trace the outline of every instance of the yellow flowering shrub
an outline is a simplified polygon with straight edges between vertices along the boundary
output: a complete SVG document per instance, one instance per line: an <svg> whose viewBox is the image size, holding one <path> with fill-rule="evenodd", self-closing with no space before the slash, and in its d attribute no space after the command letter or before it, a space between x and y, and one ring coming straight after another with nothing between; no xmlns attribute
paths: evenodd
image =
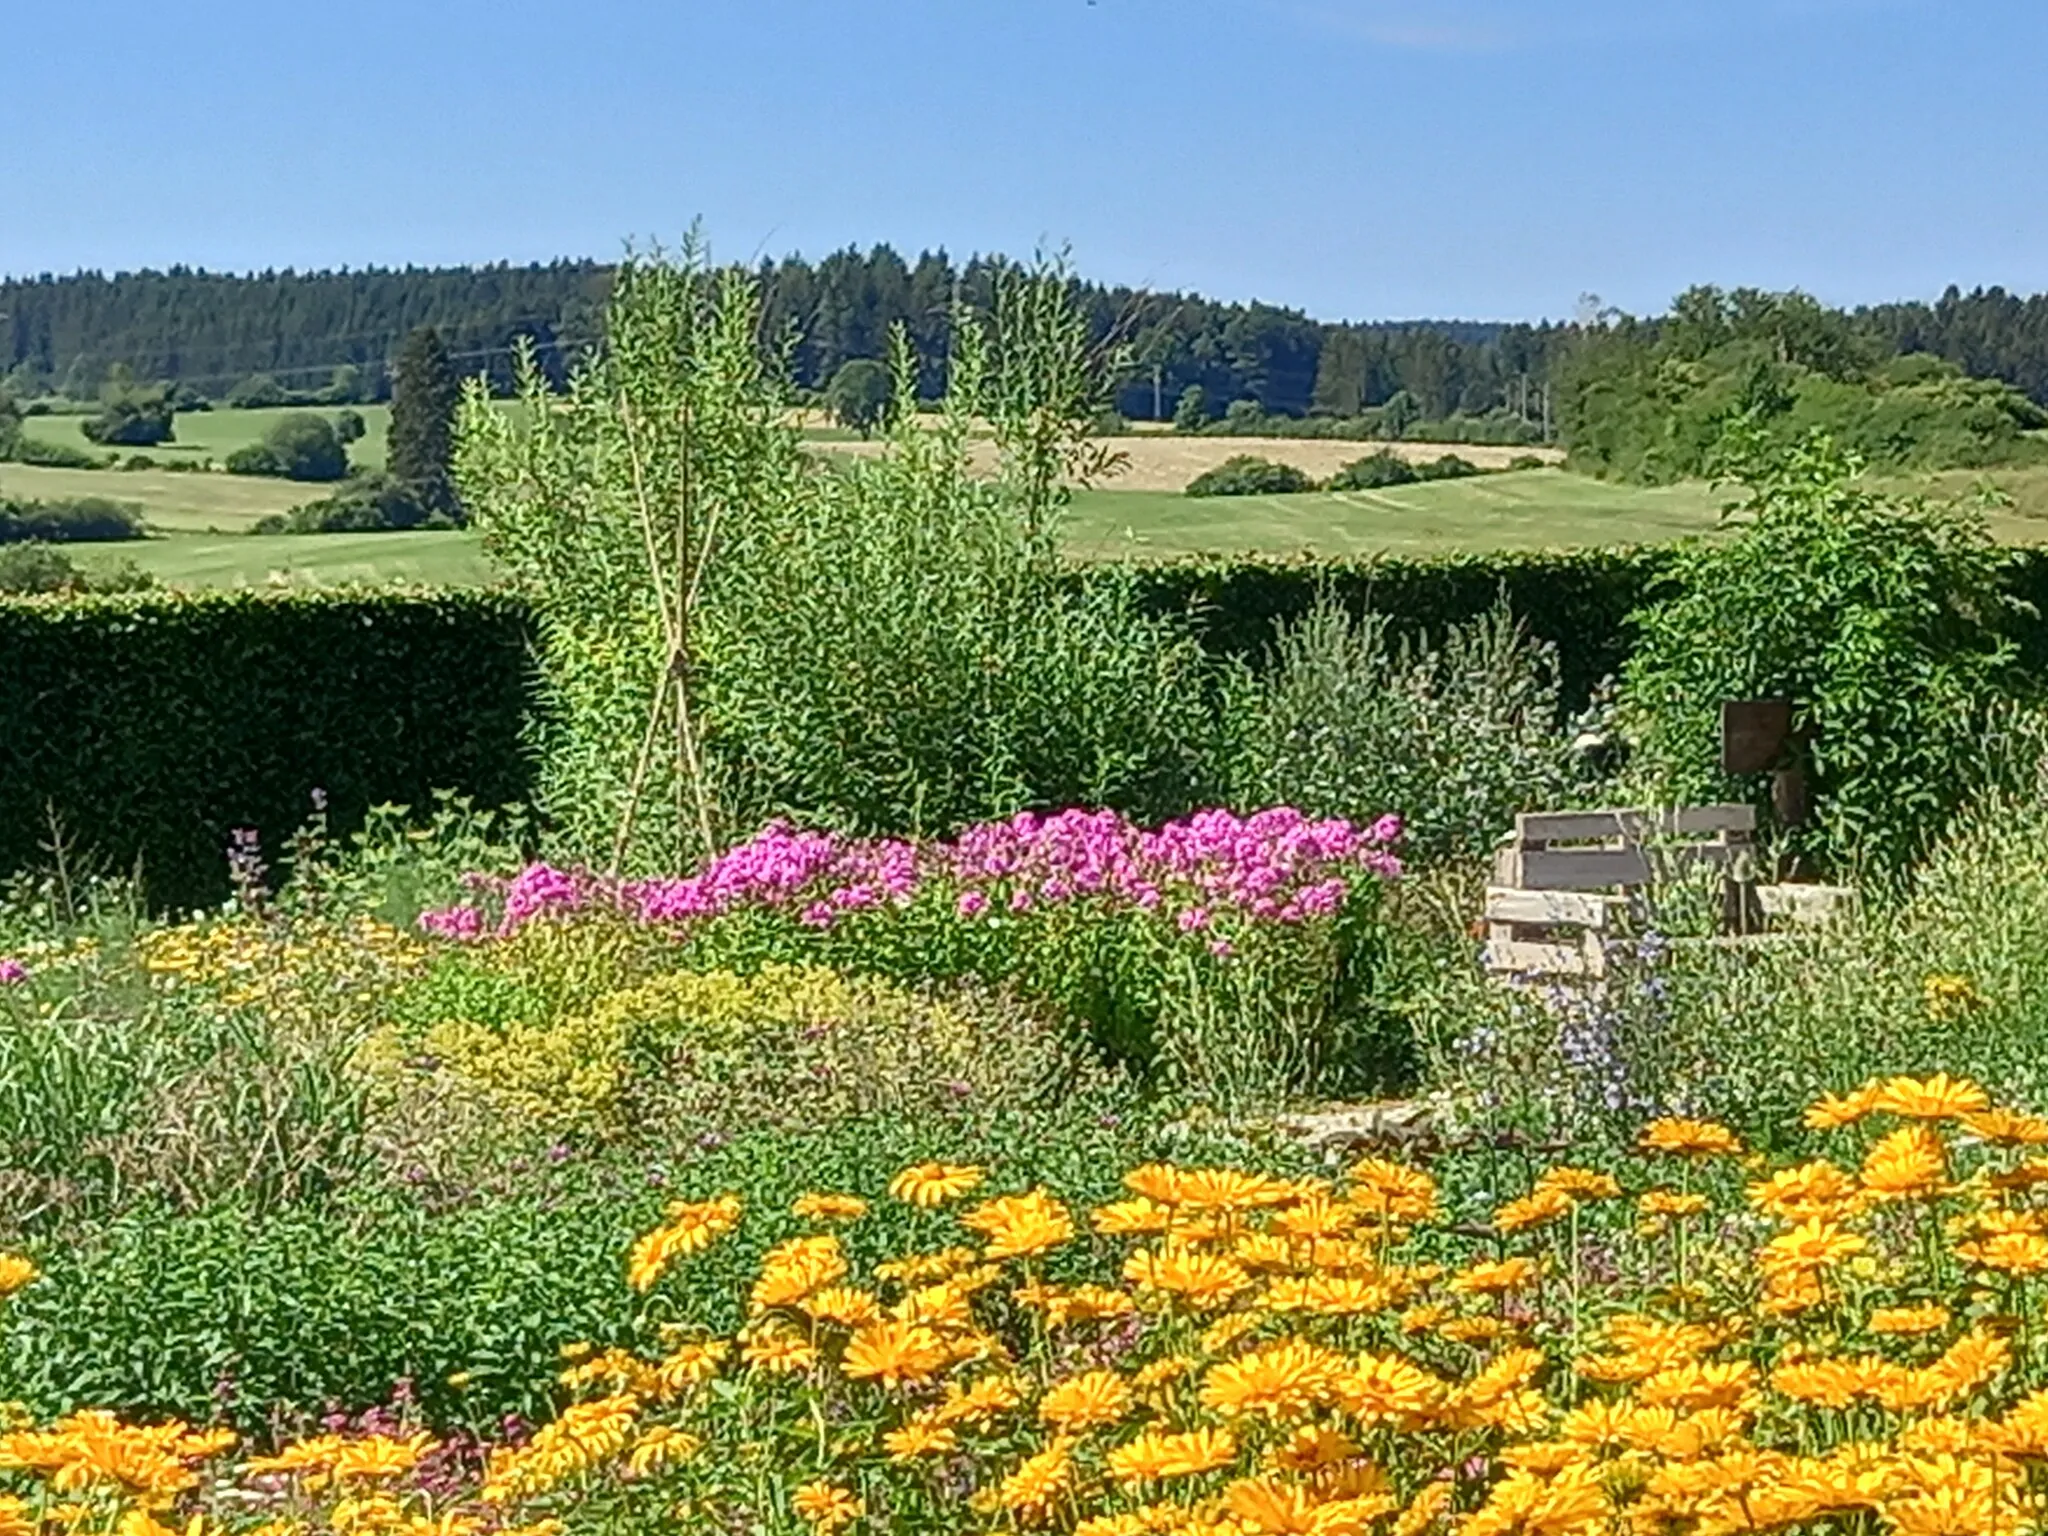
<svg viewBox="0 0 2048 1536"><path fill-rule="evenodd" d="M390 1027L368 1042L362 1060L390 1082L424 1071L450 1078L486 1097L493 1106L539 1128L613 1134L681 1123L699 1131L732 1123L808 1122L932 1098L1013 1097L1045 1076L1047 1052L1066 1063L1072 1055L1052 1031L973 992L928 997L879 979L847 976L817 965L767 964L755 973L671 971L607 993L588 1006L543 1018L490 1023L462 1017L437 1021L418 1031Z"/></svg>
<svg viewBox="0 0 2048 1536"><path fill-rule="evenodd" d="M0 1467L20 1480L0 1527L146 1535L177 1520L264 1531L489 1533L503 1530L1044 1531L1090 1536L1699 1536L1835 1530L1919 1536L2038 1532L2048 1525L2048 1366L2040 1306L2048 1239L2048 1120L1996 1107L1973 1082L1943 1077L1881 1081L1813 1105L1808 1122L1840 1143L1836 1156L1771 1165L1711 1121L1654 1121L1625 1168L1552 1167L1479 1226L1454 1220L1429 1170L1370 1156L1333 1179L1153 1164L1129 1170L1122 1199L1076 1210L1043 1189L1004 1190L999 1170L938 1162L903 1170L883 1191L816 1191L796 1203L801 1231L770 1248L747 1282L744 1325L718 1337L654 1305L661 1343L648 1353L572 1346L561 1378L573 1405L452 1488L415 1475L438 1450L426 1437L325 1437L238 1462L223 1439L177 1425L137 1428L89 1414L0 1436ZM677 1202L632 1253L627 1282L647 1294L737 1232L750 1214L731 1196ZM932 1236L916 1249L869 1264L851 1237L887 1201Z"/></svg>

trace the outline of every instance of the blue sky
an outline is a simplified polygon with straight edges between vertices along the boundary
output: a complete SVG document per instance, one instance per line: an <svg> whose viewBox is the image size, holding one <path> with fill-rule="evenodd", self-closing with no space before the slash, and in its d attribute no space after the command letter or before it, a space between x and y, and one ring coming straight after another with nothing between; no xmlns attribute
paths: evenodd
<svg viewBox="0 0 2048 1536"><path fill-rule="evenodd" d="M1582 292L1643 312L1694 281L1804 288L1834 303L1936 295L1948 281L2048 290L2048 5L2041 0L886 0L355 0L346 5L10 2L5 8L6 175L0 193L0 273L185 264L234 269L612 256L627 237L674 237L700 216L720 256L821 252L851 243L1019 252L1064 241L1090 276L1298 306L1324 318L1569 316Z"/></svg>

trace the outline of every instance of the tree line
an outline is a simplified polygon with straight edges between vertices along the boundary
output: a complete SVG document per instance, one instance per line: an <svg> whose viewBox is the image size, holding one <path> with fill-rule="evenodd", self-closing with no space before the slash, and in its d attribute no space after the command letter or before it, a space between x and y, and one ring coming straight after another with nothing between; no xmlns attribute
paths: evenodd
<svg viewBox="0 0 2048 1536"><path fill-rule="evenodd" d="M599 341L614 267L588 260L527 265L222 274L189 269L0 280L0 382L19 400L52 393L86 401L101 398L111 378L164 383L179 401L340 406L388 398L401 343L424 325L435 328L460 374L484 373L509 388L516 350L526 345L557 382ZM1616 358L1616 332L1654 349L1665 331L1696 340L1702 302L1682 296L1669 316L1638 321L1611 315L1540 324L1443 321L1328 323L1287 307L1076 281L1073 290L1097 342L1119 346L1128 364L1114 403L1124 417L1224 424L1229 415L1387 422L1506 419L1548 437L1556 389L1578 388ZM943 394L955 303L984 304L1004 259L926 251L913 260L881 245L760 263L765 328L795 393L822 397L848 362L886 358L892 329L907 334L923 396ZM2048 404L2048 296L1952 288L1939 299L1832 311L1805 297L1736 290L1727 300L1737 329L1773 308L1794 349L1806 344L1800 328L1854 349L1862 369L1886 358L1922 353Z"/></svg>
<svg viewBox="0 0 2048 1536"><path fill-rule="evenodd" d="M392 363L405 336L433 325L460 370L509 385L516 350L530 345L545 371L559 379L599 340L613 268L586 260L524 266L223 274L192 269L41 277L0 282L0 378L17 398L98 399L114 372L170 385L181 398L249 406L356 404L388 397ZM1332 325L1294 309L1075 281L1075 293L1097 342L1120 348L1130 364L1115 403L1122 415L1167 420L1192 389L1211 420L1239 401L1276 416L1354 415L1405 394L1424 418L1526 405L1568 328L1439 321ZM848 361L887 358L890 333L900 326L911 342L922 396L943 394L953 306L985 302L1004 259L925 252L912 261L885 246L761 262L765 326L794 391L821 395Z"/></svg>

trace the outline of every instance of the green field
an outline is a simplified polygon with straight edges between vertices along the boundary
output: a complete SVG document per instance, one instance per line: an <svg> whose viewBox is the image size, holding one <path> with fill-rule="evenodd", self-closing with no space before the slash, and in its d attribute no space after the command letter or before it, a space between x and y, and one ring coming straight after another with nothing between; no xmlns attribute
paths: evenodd
<svg viewBox="0 0 2048 1536"><path fill-rule="evenodd" d="M1666 541L1712 528L1723 498L1702 484L1650 489L1611 485L1555 470L1532 470L1368 491L1249 497L1191 498L1175 492L1099 490L1077 496L1069 539L1078 549L1091 554L1173 554L1220 551L1285 553L1426 555L1455 550L1479 551Z"/></svg>
<svg viewBox="0 0 2048 1536"><path fill-rule="evenodd" d="M1362 492L1192 499L1176 492L1105 489L1080 493L1072 510L1069 539L1077 554L1100 558L1222 553L1425 556L1446 553L1661 542L1711 531L1729 494L1699 483L1649 489L1613 484L1545 468ZM259 519L324 495L324 487L218 473L55 470L0 463L0 496L45 500L99 495L137 505L159 537L138 543L78 549L87 563L130 559L172 586L406 581L472 584L489 580L491 571L471 534L449 532L254 537L246 533ZM1991 515L1992 532L2005 543L2048 543L2048 467L1979 476L1957 473L1901 483L1894 488L1954 497L1988 477L2012 503ZM270 412L217 412L179 420L229 429L204 439L214 447L259 435ZM54 418L33 418L46 433Z"/></svg>
<svg viewBox="0 0 2048 1536"><path fill-rule="evenodd" d="M92 567L130 561L172 588L201 588L282 585L396 584L471 586L488 584L493 574L475 536L465 531L433 531L314 535L186 535L130 543L68 546L67 551L81 566Z"/></svg>
<svg viewBox="0 0 2048 1536"><path fill-rule="evenodd" d="M180 413L175 419L176 441L145 449L117 450L125 456L132 451L162 462L188 461L196 464L210 458L218 465L231 452L260 440L272 424L293 411L289 409L242 410L219 408L209 411ZM354 407L364 418L365 436L349 448L351 463L359 468L380 469L385 465L390 406L377 404ZM90 452L110 451L88 441L81 432L86 416L35 416L24 419L23 430L30 436ZM300 409L332 418L340 407L305 407Z"/></svg>

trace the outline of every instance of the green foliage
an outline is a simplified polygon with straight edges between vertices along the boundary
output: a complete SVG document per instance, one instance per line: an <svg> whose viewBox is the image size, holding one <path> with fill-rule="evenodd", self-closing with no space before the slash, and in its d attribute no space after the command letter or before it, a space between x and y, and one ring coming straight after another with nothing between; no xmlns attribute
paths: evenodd
<svg viewBox="0 0 2048 1536"><path fill-rule="evenodd" d="M1412 633L1396 638L1388 616L1373 611L1356 618L1328 601L1283 627L1261 672L1246 679L1232 773L1232 800L1241 805L1290 804L1310 813L1367 822L1391 809L1404 816L1403 850L1421 862L1484 858L1519 811L1568 806L1586 781L1561 706L1555 647L1531 638L1504 605L1443 633L1433 647Z"/></svg>
<svg viewBox="0 0 2048 1536"><path fill-rule="evenodd" d="M1724 431L1741 420L1785 449L1822 430L1874 468L1889 471L1943 469L2028 461L2039 454L2025 433L2048 424L2048 414L2018 391L1996 381L1966 378L1956 366L1930 358L1899 357L1880 364L1876 345L1843 314L1824 309L1805 295L1701 288L1679 296L1669 317L1652 326L1632 321L1585 331L1564 361L1559 412L1573 467L1620 479L1659 484L1711 473Z"/></svg>
<svg viewBox="0 0 2048 1536"><path fill-rule="evenodd" d="M267 429L262 441L232 451L223 462L228 473L269 476L304 482L330 482L343 479L350 472L346 444L330 419L310 412L295 412L283 417Z"/></svg>
<svg viewBox="0 0 2048 1536"><path fill-rule="evenodd" d="M1350 461L1342 466L1330 480L1326 488L1333 491L1369 490L1414 483L1419 476L1407 460L1387 449Z"/></svg>
<svg viewBox="0 0 2048 1536"><path fill-rule="evenodd" d="M106 466L108 458L64 442L54 441L22 432L14 438L11 446L0 442L0 458L36 467L79 469L98 469Z"/></svg>
<svg viewBox="0 0 2048 1536"><path fill-rule="evenodd" d="M233 409L264 409L277 408L292 403L291 394L269 374L259 373L242 379L227 392L224 403Z"/></svg>
<svg viewBox="0 0 2048 1536"><path fill-rule="evenodd" d="M1332 491L1367 490L1436 480L1466 478L1484 473L1479 467L1458 455L1446 454L1432 461L1414 462L1383 449L1343 465L1324 488Z"/></svg>
<svg viewBox="0 0 2048 1536"><path fill-rule="evenodd" d="M386 462L387 472L428 514L459 521L460 509L452 477L455 420L462 387L445 343L434 326L421 326L409 334L393 368L391 417Z"/></svg>
<svg viewBox="0 0 2048 1536"><path fill-rule="evenodd" d="M1580 709L1601 680L1618 673L1631 645L1626 620L1674 559L1668 548L1459 555L1429 560L1374 559L1330 560L1215 557L1140 566L1128 572L1144 612L1186 614L1205 650L1257 662L1284 626L1302 621L1326 597L1354 615L1383 614L1395 639L1435 633L1478 619L1503 602L1533 640L1555 647L1564 706ZM1070 579L1083 583L1101 578L1082 571Z"/></svg>
<svg viewBox="0 0 2048 1536"><path fill-rule="evenodd" d="M529 621L523 607L498 593L455 591L428 597L354 593L252 593L102 598L67 604L0 602L0 720L0 870L44 863L53 820L78 842L73 855L103 869L140 869L154 901L175 907L211 904L226 891L223 851L234 827L256 827L273 842L299 823L313 789L326 789L339 827L352 828L375 802L426 805L437 787L465 790L487 805L527 799L529 766L519 746L529 704Z"/></svg>
<svg viewBox="0 0 2048 1536"><path fill-rule="evenodd" d="M174 409L168 386L138 387L124 376L111 383L103 393L100 412L83 423L80 430L89 441L110 446L151 446L174 439Z"/></svg>
<svg viewBox="0 0 2048 1536"><path fill-rule="evenodd" d="M140 513L134 506L103 498L89 497L57 502L22 501L0 498L0 545L26 541L55 542L105 542L138 539L145 535Z"/></svg>
<svg viewBox="0 0 2048 1536"><path fill-rule="evenodd" d="M1185 490L1186 495L1197 497L1288 494L1316 489L1316 481L1299 469L1251 455L1235 455L1190 481Z"/></svg>
<svg viewBox="0 0 2048 1536"><path fill-rule="evenodd" d="M882 362L858 357L842 364L824 390L824 404L839 425L855 430L865 439L875 430L887 425L895 405L895 388L888 369Z"/></svg>
<svg viewBox="0 0 2048 1536"><path fill-rule="evenodd" d="M489 545L540 613L551 708L544 726L545 801L568 846L586 857L669 871L776 813L843 828L935 829L1030 804L1185 805L1205 718L1197 654L1164 624L1134 614L1121 584L1066 585L1057 566L1054 521L1067 479L1102 467L1081 436L1097 405L1095 356L1055 274L1017 272L1002 282L988 317L959 319L946 416L934 427L903 410L885 455L830 469L804 454L757 348L760 296L750 278L650 260L623 268L610 318L611 349L575 379L568 409L555 408L535 375L517 423L472 391L464 410L462 478ZM980 422L993 431L1000 472L990 480L969 465L969 436ZM898 366L899 395L913 387L907 357Z"/></svg>
<svg viewBox="0 0 2048 1536"><path fill-rule="evenodd" d="M373 472L351 476L347 484L334 495L293 508L288 514L268 516L250 529L254 534L372 532L449 526L447 520L432 513L418 501L411 486L384 474Z"/></svg>
<svg viewBox="0 0 2048 1536"><path fill-rule="evenodd" d="M89 572L82 570L61 550L39 541L0 544L0 594L30 595L75 594L139 590L153 585L153 579L127 562Z"/></svg>
<svg viewBox="0 0 2048 1536"><path fill-rule="evenodd" d="M768 1245L802 1230L787 1210L797 1195L817 1189L882 1190L896 1169L931 1157L1000 1163L1005 1175L1083 1205L1115 1197L1123 1167L1213 1145L1135 1106L1110 1115L1094 1104L996 1118L872 1116L805 1133L778 1129L644 1159L548 1158L475 1198L444 1206L384 1190L259 1219L233 1207L189 1215L137 1210L89 1240L37 1251L49 1279L12 1300L0 1342L0 1391L48 1415L91 1403L142 1417L226 1422L260 1437L281 1421L306 1423L333 1406L369 1407L404 1383L431 1424L494 1430L505 1413L547 1417L565 1343L625 1344L674 1314L730 1331L739 1324L746 1279ZM632 1242L674 1197L704 1198L732 1190L761 1218L737 1239L679 1269L651 1315L621 1280ZM848 1237L849 1250L870 1259L947 1239L952 1217L882 1201Z"/></svg>
<svg viewBox="0 0 2048 1536"><path fill-rule="evenodd" d="M1176 431L1190 433L1201 430L1209 422L1208 397L1200 384L1190 384L1179 394L1172 417L1172 423Z"/></svg>
<svg viewBox="0 0 2048 1536"><path fill-rule="evenodd" d="M1670 571L1670 587L1634 617L1641 637L1625 668L1620 716L1644 777L1669 802L1759 795L1761 786L1728 784L1718 772L1719 708L1724 700L1790 698L1818 814L1792 838L1795 847L1836 864L1868 863L1897 870L1923 851L1967 788L1986 708L2022 683L2013 668L2012 604L2002 560L1975 516L1958 508L1890 503L1855 482L1857 462L1820 436L1786 453L1752 433L1738 468L1749 490L1733 537L1681 549Z"/></svg>

